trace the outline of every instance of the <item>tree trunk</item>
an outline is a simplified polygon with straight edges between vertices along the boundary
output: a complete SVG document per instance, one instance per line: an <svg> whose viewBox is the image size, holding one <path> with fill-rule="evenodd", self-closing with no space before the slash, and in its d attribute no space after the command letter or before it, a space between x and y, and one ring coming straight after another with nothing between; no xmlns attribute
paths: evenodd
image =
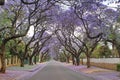
<svg viewBox="0 0 120 80"><path fill-rule="evenodd" d="M116 44L116 48L118 52L118 56L120 59L120 48L118 44Z"/></svg>
<svg viewBox="0 0 120 80"><path fill-rule="evenodd" d="M115 57L116 57L115 50L115 46L112 42L112 56Z"/></svg>
<svg viewBox="0 0 120 80"><path fill-rule="evenodd" d="M90 68L90 56L87 56L87 68Z"/></svg>
<svg viewBox="0 0 120 80"><path fill-rule="evenodd" d="M44 62L43 61L43 54L41 54L40 59L40 63Z"/></svg>
<svg viewBox="0 0 120 80"><path fill-rule="evenodd" d="M6 69L6 65L5 56L5 45L2 45L1 50L1 70L0 71L1 73L5 73Z"/></svg>
<svg viewBox="0 0 120 80"><path fill-rule="evenodd" d="M24 67L24 59L20 59L21 62L20 67Z"/></svg>
<svg viewBox="0 0 120 80"><path fill-rule="evenodd" d="M9 58L7 58L7 65L9 65Z"/></svg>
<svg viewBox="0 0 120 80"><path fill-rule="evenodd" d="M120 51L118 49L118 53L117 58L120 58Z"/></svg>
<svg viewBox="0 0 120 80"><path fill-rule="evenodd" d="M1 68L0 72L5 73L6 69L6 63L5 58L5 54L2 54L1 57Z"/></svg>
<svg viewBox="0 0 120 80"><path fill-rule="evenodd" d="M74 66L75 64L75 62L73 54L72 56L72 62Z"/></svg>
<svg viewBox="0 0 120 80"><path fill-rule="evenodd" d="M74 58L76 59L76 65L79 66L80 62L79 56L78 56Z"/></svg>
<svg viewBox="0 0 120 80"><path fill-rule="evenodd" d="M118 50L118 56L120 59L120 47Z"/></svg>
<svg viewBox="0 0 120 80"><path fill-rule="evenodd" d="M31 57L29 57L29 65L33 65L33 58Z"/></svg>
<svg viewBox="0 0 120 80"><path fill-rule="evenodd" d="M70 63L69 60L70 57L67 57L66 60L67 63Z"/></svg>
<svg viewBox="0 0 120 80"><path fill-rule="evenodd" d="M13 64L13 54L11 57L11 64Z"/></svg>
<svg viewBox="0 0 120 80"><path fill-rule="evenodd" d="M42 61L44 60L40 59L40 63L42 63Z"/></svg>
<svg viewBox="0 0 120 80"><path fill-rule="evenodd" d="M37 56L35 54L34 58L34 62L36 65L37 61Z"/></svg>
<svg viewBox="0 0 120 80"><path fill-rule="evenodd" d="M41 56L40 59L40 63L44 62L43 61L43 56Z"/></svg>
<svg viewBox="0 0 120 80"><path fill-rule="evenodd" d="M81 63L83 66L83 58L81 58Z"/></svg>

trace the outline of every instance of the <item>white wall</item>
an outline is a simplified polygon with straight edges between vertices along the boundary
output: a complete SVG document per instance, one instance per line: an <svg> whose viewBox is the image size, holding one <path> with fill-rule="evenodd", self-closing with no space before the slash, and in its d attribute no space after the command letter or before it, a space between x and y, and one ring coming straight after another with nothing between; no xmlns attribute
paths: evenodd
<svg viewBox="0 0 120 80"><path fill-rule="evenodd" d="M102 63L116 63L114 64L119 63L120 63L120 58L98 58L100 59L95 58L91 58L91 62ZM88 60L84 59L82 60L85 62Z"/></svg>

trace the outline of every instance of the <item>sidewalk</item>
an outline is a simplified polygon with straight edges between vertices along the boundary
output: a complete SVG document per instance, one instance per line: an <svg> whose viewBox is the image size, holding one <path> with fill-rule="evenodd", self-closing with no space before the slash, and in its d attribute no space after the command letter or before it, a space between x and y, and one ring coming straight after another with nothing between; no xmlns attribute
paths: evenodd
<svg viewBox="0 0 120 80"><path fill-rule="evenodd" d="M85 65L75 66L71 64L67 64L67 67L75 71L80 72L80 73L85 75L88 76L92 77L96 80L120 80L120 72L115 71L106 69L98 68L99 67L94 67L92 66L91 68L87 68Z"/></svg>
<svg viewBox="0 0 120 80"><path fill-rule="evenodd" d="M22 78L26 77L24 78L26 78L33 75L37 72L37 70L41 69L47 64L45 63L38 63L37 65L29 66L30 65L25 65L25 67L21 67L15 66L7 68L6 73L4 74L0 74L0 80L20 80ZM22 80L23 80L24 79L22 79Z"/></svg>

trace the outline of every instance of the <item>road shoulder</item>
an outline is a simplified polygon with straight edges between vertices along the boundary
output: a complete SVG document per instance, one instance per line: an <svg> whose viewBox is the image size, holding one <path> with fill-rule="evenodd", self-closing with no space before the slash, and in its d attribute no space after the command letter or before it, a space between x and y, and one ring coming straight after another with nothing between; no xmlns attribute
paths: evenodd
<svg viewBox="0 0 120 80"><path fill-rule="evenodd" d="M79 72L79 73L87 76L92 77L96 80L120 80L120 72L119 72L112 70L104 69L96 67L91 66L93 67L89 68L88 69L85 65L75 66L71 64L62 63L66 66L66 67L74 71Z"/></svg>

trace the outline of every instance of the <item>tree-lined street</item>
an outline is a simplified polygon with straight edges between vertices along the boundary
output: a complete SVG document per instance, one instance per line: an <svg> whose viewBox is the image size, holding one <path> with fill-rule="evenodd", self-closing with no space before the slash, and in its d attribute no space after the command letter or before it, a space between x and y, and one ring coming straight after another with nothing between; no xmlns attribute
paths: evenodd
<svg viewBox="0 0 120 80"><path fill-rule="evenodd" d="M67 67L62 64L62 63L55 61L50 61L42 70L38 71L37 72L37 73L29 77L27 80L93 80L95 79L86 76L82 74L80 74L68 68L65 68ZM20 79L23 80L25 79Z"/></svg>
<svg viewBox="0 0 120 80"><path fill-rule="evenodd" d="M109 71L112 73L112 79L117 80L118 78L118 74L120 70L120 0L5 0L0 0L0 79L14 80L18 75L22 75L22 71L26 73L23 78L20 77L21 80L94 80L93 76L97 77L92 73L96 73L99 77L107 71L108 71L107 75L111 75ZM86 72L87 70L91 72L91 78ZM97 67L107 69L111 69L107 70L100 69L100 72ZM110 77L105 78L100 79L106 80ZM101 70L104 73L100 73ZM110 70L115 70L111 72Z"/></svg>

